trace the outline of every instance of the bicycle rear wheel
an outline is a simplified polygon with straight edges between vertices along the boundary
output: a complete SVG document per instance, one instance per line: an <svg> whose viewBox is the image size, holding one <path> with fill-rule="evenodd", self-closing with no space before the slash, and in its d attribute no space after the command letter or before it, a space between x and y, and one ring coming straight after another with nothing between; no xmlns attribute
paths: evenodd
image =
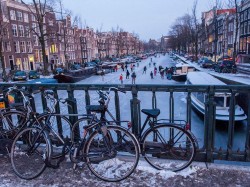
<svg viewBox="0 0 250 187"><path fill-rule="evenodd" d="M50 160L51 152L51 145L46 132L41 132L41 129L33 127L31 127L23 130L17 135L13 142L11 150L11 164L14 171L16 175L23 179L27 179L27 180L35 178L39 176L44 170L46 168L45 159Z"/></svg>
<svg viewBox="0 0 250 187"><path fill-rule="evenodd" d="M1 117L0 122L0 127L1 135L5 137L10 139L14 138L17 133L19 128L23 126L26 122L27 121L27 117L25 113L18 111L9 111L2 113L0 116Z"/></svg>
<svg viewBox="0 0 250 187"><path fill-rule="evenodd" d="M126 178L132 174L138 163L139 159L139 145L135 137L130 132L123 128L118 126L103 126L102 133L95 131L91 134L86 143L85 151L86 159L87 164L92 173L99 178L105 181L114 182L120 181ZM107 133L104 135L105 131Z"/></svg>
<svg viewBox="0 0 250 187"><path fill-rule="evenodd" d="M58 114L44 114L40 116L36 122L31 125L34 126L39 126L37 127L45 125L47 123L48 126L50 126L49 137L51 142L52 148L52 153L51 158L54 159L60 158L69 152L68 148L72 146L71 137L72 130L72 126L68 118L62 115ZM39 121L40 125L37 121Z"/></svg>
<svg viewBox="0 0 250 187"><path fill-rule="evenodd" d="M193 160L195 155L196 149L195 142L191 135L181 127L174 124L161 124L155 126L147 131L145 133L142 140L143 144L142 152L146 161L152 166L157 169L161 170L162 169L168 170L176 172L181 170L189 166Z"/></svg>

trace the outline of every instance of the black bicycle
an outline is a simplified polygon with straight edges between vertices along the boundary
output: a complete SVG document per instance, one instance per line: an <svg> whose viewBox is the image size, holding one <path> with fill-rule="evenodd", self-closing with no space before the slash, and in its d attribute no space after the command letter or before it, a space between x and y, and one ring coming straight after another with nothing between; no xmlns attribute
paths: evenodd
<svg viewBox="0 0 250 187"><path fill-rule="evenodd" d="M196 150L198 146L197 140L190 130L190 125L183 120L176 120L173 122L169 122L171 121L166 119L162 119L156 120L160 113L160 109L142 109L141 112L147 115L146 119L137 138L140 144L142 154L148 163L155 168L160 170L163 169L174 171L174 172L179 171L189 166L192 162L195 156ZM110 111L108 109L108 105L110 98L110 91L98 91L99 97L99 101L100 105L95 106L96 110L100 109L98 113L101 113L101 120L108 124L108 125L113 124L120 126L121 123L128 123L128 130L134 125L127 121L117 121ZM105 115L106 113L110 116L112 120L108 120ZM147 124L148 128L146 129Z"/></svg>
<svg viewBox="0 0 250 187"><path fill-rule="evenodd" d="M113 182L123 180L132 174L138 163L140 151L139 145L133 134L123 127L109 125L98 119L96 113L90 115L86 115L79 119L74 126L74 131L70 131L71 137L70 142L65 140L57 130L55 130L51 124L51 119L58 117L63 114L48 113L48 114L38 117L36 123L30 127L26 128L19 133L14 140L11 150L11 161L13 169L18 176L24 179L31 179L40 175L46 167L58 168L65 155L69 152L71 161L74 163L85 161L92 173L102 180ZM79 121L84 121L89 123L84 126L84 133L82 138L78 140L79 134L79 126L76 127ZM100 108L97 109L95 105L88 106L88 108L96 112L103 110ZM60 151L55 149L56 145L54 139L55 138L61 147ZM53 164L53 158L62 158L55 164Z"/></svg>

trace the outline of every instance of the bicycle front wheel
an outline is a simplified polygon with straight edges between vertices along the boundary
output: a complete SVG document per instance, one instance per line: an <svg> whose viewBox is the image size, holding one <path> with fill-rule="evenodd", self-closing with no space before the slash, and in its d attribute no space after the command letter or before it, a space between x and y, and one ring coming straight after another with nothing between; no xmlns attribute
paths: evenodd
<svg viewBox="0 0 250 187"><path fill-rule="evenodd" d="M157 169L161 170L162 169L168 170L176 172L181 170L189 166L193 160L195 153L196 149L194 141L190 134L181 127L174 124L161 124L155 126L149 130L145 132L145 134L143 137L143 145L142 152L146 161L152 166Z"/></svg>
<svg viewBox="0 0 250 187"><path fill-rule="evenodd" d="M123 128L118 126L103 126L101 132L95 131L91 134L86 143L85 151L86 159L87 164L92 173L99 178L105 181L114 182L120 181L126 178L132 174L138 163L139 159L139 145L135 137L130 132Z"/></svg>
<svg viewBox="0 0 250 187"><path fill-rule="evenodd" d="M51 146L47 133L43 132L42 133L40 128L31 127L23 130L17 135L13 142L11 150L11 164L14 171L16 175L23 179L28 179L26 180L32 179L37 177L43 172L46 167L45 160L46 159L50 160L51 152Z"/></svg>

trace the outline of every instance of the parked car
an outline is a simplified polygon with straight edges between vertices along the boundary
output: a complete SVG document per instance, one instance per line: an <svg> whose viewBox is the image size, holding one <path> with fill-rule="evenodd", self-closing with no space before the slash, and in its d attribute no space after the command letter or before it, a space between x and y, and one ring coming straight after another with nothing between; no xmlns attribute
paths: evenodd
<svg viewBox="0 0 250 187"><path fill-rule="evenodd" d="M20 80L26 81L27 79L27 75L25 71L18 71L14 73L13 77L13 81L22 81Z"/></svg>
<svg viewBox="0 0 250 187"><path fill-rule="evenodd" d="M214 62L212 60L206 59L202 61L200 66L203 68L213 68L214 64Z"/></svg>
<svg viewBox="0 0 250 187"><path fill-rule="evenodd" d="M214 67L214 70L217 72L222 73L220 72L225 73L232 73L230 72L235 73L236 71L236 67L233 61L231 60L221 60L223 61L219 61Z"/></svg>
<svg viewBox="0 0 250 187"><path fill-rule="evenodd" d="M40 74L36 71L32 70L33 71L30 71L28 75L29 77L29 79L36 79L40 78Z"/></svg>

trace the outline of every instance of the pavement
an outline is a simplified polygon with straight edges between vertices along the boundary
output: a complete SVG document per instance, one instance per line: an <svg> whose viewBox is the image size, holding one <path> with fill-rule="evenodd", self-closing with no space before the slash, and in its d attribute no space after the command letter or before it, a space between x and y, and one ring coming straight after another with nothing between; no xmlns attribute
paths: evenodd
<svg viewBox="0 0 250 187"><path fill-rule="evenodd" d="M79 167L75 170L72 169L72 163L70 163L68 159L61 164L60 168L55 170L48 168L45 171L40 177L29 181L18 178L12 170L9 158L2 155L0 158L1 167L0 168L0 187L5 187L13 186L17 187L22 186L46 186L59 187L64 186L68 187L71 186L85 186L116 187L120 186L129 187L155 187L153 186L162 187L171 186L175 187L186 186L199 187L210 186L214 187L219 186L223 186L232 187L237 186L250 187L250 167L233 165L209 164L194 162L192 164L189 168L176 173L167 171L159 171L152 168L142 159L134 173L126 179L120 182L111 183L102 181L91 174L86 165Z"/></svg>

